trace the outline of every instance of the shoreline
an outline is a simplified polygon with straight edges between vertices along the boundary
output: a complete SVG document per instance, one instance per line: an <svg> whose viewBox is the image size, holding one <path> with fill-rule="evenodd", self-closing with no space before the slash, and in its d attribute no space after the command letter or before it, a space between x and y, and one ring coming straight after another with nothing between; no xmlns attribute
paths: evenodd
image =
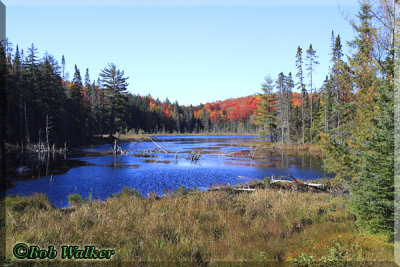
<svg viewBox="0 0 400 267"><path fill-rule="evenodd" d="M360 234L355 224L355 219L346 208L348 198L331 194L306 192L268 188L260 188L251 192L244 191L239 193L232 190L189 191L183 188L158 199L154 195L144 198L139 196L134 189L126 188L103 201L86 201L79 203L79 198L75 197L76 204L70 208L59 209L52 207L46 196L37 194L29 197L5 197L7 211L7 258L16 263L12 256L12 246L18 242L27 242L44 247L51 245L57 247L67 244L82 246L92 244L102 248L112 247L117 252L111 261L157 262L161 261L176 262L210 263L223 261L264 262L292 262L307 257L313 257L315 261L322 260L339 244L346 253L346 258L337 258L336 262L381 260L386 261L393 261L393 244L384 241L381 236L364 233ZM18 236L10 234L18 230ZM359 246L354 250L355 242ZM69 229L76 229L72 234ZM339 256L344 251L337 251ZM47 224L52 227L42 227Z"/></svg>

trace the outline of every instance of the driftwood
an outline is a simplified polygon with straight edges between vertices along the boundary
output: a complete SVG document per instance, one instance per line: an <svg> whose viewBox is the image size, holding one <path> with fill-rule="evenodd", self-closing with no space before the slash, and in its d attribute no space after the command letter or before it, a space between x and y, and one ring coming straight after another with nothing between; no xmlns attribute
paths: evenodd
<svg viewBox="0 0 400 267"><path fill-rule="evenodd" d="M151 138L149 137L150 140L162 151L167 154L168 154L168 151L167 151L159 145Z"/></svg>
<svg viewBox="0 0 400 267"><path fill-rule="evenodd" d="M233 187L229 185L227 186L219 184L213 186L208 190L213 191L248 192L254 192L258 188L262 188L283 189L304 192L314 192L312 193L324 192L333 194L338 195L342 195L346 194L346 188L333 188L322 184L314 183L306 183L295 178L291 175L288 176L293 180L274 179L273 175L271 180L259 179L251 178L242 176L238 176L239 178L252 179L252 181L248 183L244 186L239 186Z"/></svg>
<svg viewBox="0 0 400 267"><path fill-rule="evenodd" d="M292 179L295 186L299 190L300 188L300 191L314 191L319 190L326 191L326 189L323 184L308 183L304 183L295 179L292 175L290 175L288 176Z"/></svg>
<svg viewBox="0 0 400 267"><path fill-rule="evenodd" d="M117 143L117 139L114 140L114 146L110 148L109 153L115 155L113 156L120 155L128 155L142 157L152 157L152 155L150 154L157 153L170 153L167 151L159 145L153 140L149 137L149 138L156 146L156 148L150 148L146 150L140 151L135 152L132 146L130 150L125 150L120 146Z"/></svg>
<svg viewBox="0 0 400 267"><path fill-rule="evenodd" d="M186 160L197 161L200 159L202 152L200 151L191 151L190 154L189 152L185 158Z"/></svg>

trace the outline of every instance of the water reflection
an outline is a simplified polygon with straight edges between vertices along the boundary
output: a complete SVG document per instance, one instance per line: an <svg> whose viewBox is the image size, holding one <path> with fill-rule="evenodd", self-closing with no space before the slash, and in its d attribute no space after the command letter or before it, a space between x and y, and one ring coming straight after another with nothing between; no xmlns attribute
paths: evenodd
<svg viewBox="0 0 400 267"><path fill-rule="evenodd" d="M220 136L216 137L198 136L192 136L180 137L160 137L156 139L157 143L170 153L153 153L147 157L134 156L142 151L151 150L156 145L152 142L132 143L119 144L123 149L135 152L129 155L122 155L114 156L107 153L112 145L103 145L85 149L72 151L66 159L50 159L42 168L40 173L32 173L28 180L16 179L10 174L15 185L6 191L6 195L15 194L29 195L35 192L45 193L54 204L60 207L68 206L67 195L77 193L87 198L91 192L94 198L104 199L109 196L127 186L140 190L145 195L153 191L160 195L164 191L175 190L181 185L190 188L205 188L215 183L230 184L234 185L256 178L293 175L294 177L306 180L329 176L322 170L322 161L320 156L295 153L284 151L262 151L254 153L246 147L240 147L239 143L252 140L253 137L233 136ZM191 151L201 151L200 161L185 160L185 156ZM16 167L26 164L15 161Z"/></svg>

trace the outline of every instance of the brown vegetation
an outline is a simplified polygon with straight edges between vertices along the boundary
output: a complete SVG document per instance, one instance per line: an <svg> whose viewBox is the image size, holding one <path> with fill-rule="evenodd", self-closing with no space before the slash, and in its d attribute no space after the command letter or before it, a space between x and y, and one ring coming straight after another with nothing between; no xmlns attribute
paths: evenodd
<svg viewBox="0 0 400 267"><path fill-rule="evenodd" d="M200 263L228 261L263 262L287 261L307 255L324 256L327 248L335 248L339 236L342 250L350 249L356 242L359 247L356 254L351 254L350 260L373 261L393 261L393 245L381 240L379 236L361 235L355 225L354 218L346 209L346 199L323 193L316 194L272 189L257 189L251 193L232 193L228 191L211 191L205 192L181 190L173 192L158 199L154 197L143 198L134 191L125 188L121 193L103 202L95 201L87 201L66 209L54 209L44 195L35 195L31 197L6 197L7 217L6 223L7 239L7 256L12 259L12 248L18 242L25 242L43 247L51 245L58 247L65 244L84 245L92 244L102 248L114 248L116 253L112 260L121 261L162 261L177 262L188 261Z"/></svg>

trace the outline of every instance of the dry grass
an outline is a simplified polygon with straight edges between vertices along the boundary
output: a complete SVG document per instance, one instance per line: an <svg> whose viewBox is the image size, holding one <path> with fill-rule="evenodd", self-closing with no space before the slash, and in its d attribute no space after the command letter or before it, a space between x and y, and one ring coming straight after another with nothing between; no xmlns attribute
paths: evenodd
<svg viewBox="0 0 400 267"><path fill-rule="evenodd" d="M393 261L393 246L376 236L361 235L355 227L354 219L346 209L344 199L325 194L316 194L266 189L259 189L253 193L231 194L221 191L178 193L159 199L149 198L144 199L126 190L117 197L110 198L103 202L91 202L67 210L53 209L44 195L35 195L31 197L6 197L7 217L6 223L7 239L7 256L12 259L12 248L18 242L25 242L43 247L53 245L59 248L62 245L95 245L101 248L113 248L116 252L113 261L160 261L179 262L188 261L200 263L204 262L239 261L259 262L266 261L288 261L302 253L322 255L326 247L333 246L339 237L345 248L358 241L363 252L361 261Z"/></svg>
<svg viewBox="0 0 400 267"><path fill-rule="evenodd" d="M300 152L319 153L323 153L323 151L321 147L317 144L282 144L278 142L274 142L256 141L249 141L251 142L246 142L241 145L246 146L252 147L258 149L282 150L295 151Z"/></svg>

